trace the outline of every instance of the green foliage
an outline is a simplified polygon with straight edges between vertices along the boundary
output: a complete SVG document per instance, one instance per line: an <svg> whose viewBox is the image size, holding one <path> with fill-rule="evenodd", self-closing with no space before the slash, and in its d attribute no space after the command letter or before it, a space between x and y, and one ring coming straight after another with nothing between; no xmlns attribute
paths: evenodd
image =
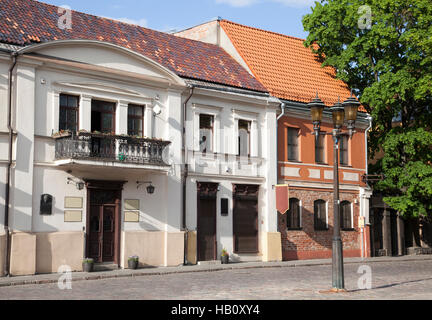
<svg viewBox="0 0 432 320"><path fill-rule="evenodd" d="M336 69L338 78L344 80L354 91L366 109L374 117L374 127L370 135L369 151L371 159L383 150L384 156L371 168L371 173L384 174L385 179L373 187L387 195L383 200L404 215L417 216L432 215L432 170L431 166L432 140L431 134L432 112L432 8L430 0L323 0L316 2L311 14L306 15L303 19L304 29L310 33L305 42L319 57L325 66L332 66ZM370 28L362 28L358 21L363 21L365 12L358 9L364 5L369 5L372 14Z"/></svg>

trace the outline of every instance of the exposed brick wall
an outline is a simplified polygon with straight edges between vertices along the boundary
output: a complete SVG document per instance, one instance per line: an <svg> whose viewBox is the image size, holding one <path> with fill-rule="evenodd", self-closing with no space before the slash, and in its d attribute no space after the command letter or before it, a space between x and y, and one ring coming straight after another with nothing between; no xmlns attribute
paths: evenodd
<svg viewBox="0 0 432 320"><path fill-rule="evenodd" d="M290 188L290 198L298 198L301 202L302 230L286 230L286 215L278 214L278 226L282 239L282 251L284 260L311 259L327 258L331 257L333 229L333 190L326 191ZM341 231L341 236L343 241L344 257L350 257L361 256L361 235L358 227L359 205L354 203L354 199L358 198L358 193L340 192L340 201L348 201L353 203L353 221L354 231ZM314 229L314 201L321 199L328 203L328 230L318 231Z"/></svg>

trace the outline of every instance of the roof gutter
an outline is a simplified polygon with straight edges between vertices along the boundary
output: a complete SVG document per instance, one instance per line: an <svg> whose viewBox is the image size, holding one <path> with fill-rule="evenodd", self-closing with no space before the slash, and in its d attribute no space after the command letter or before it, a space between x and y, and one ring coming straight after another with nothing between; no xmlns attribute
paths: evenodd
<svg viewBox="0 0 432 320"><path fill-rule="evenodd" d="M14 131L12 125L12 107L13 85L13 72L16 66L19 53L17 52L11 52L12 63L8 71L8 118L7 125L9 137L8 152L8 161L6 175L5 205L4 228L6 237L5 250L5 257L4 270L5 276L10 276L10 236L9 219L10 197L10 190L11 172L13 152L13 135Z"/></svg>
<svg viewBox="0 0 432 320"><path fill-rule="evenodd" d="M184 158L184 166L182 186L183 191L182 192L182 230L185 231L184 256L184 264L186 265L188 264L187 255L188 233L186 219L186 199L187 201L186 192L186 183L188 175L188 154L186 144L186 129L187 109L187 105L189 101L194 93L194 89L195 89L194 85L190 85L190 91L189 95L185 101L183 105L182 134L182 144L184 155L183 160Z"/></svg>

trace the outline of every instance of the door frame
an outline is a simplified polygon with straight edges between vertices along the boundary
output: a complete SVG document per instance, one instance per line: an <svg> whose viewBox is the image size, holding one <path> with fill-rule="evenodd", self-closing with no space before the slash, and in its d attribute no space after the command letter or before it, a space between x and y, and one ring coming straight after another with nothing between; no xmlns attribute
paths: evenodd
<svg viewBox="0 0 432 320"><path fill-rule="evenodd" d="M91 180L84 180L86 184L87 190L86 220L85 243L85 251L86 257L88 257L90 248L89 244L90 236L89 238L90 222L90 210L91 202L90 204L91 194L92 190L106 190L117 191L118 195L115 201L115 218L114 222L115 224L114 231L115 235L114 246L114 263L120 266L120 257L121 223L121 214L122 210L121 205L123 185L128 181L113 181Z"/></svg>

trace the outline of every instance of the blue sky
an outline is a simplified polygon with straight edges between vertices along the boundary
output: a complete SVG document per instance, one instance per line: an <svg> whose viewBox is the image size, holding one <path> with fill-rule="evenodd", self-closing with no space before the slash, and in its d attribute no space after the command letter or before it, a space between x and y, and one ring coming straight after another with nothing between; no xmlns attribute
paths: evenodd
<svg viewBox="0 0 432 320"><path fill-rule="evenodd" d="M167 32L174 29L181 30L213 19L219 16L225 19L242 24L297 37L304 38L308 35L303 29L301 21L303 15L310 13L314 0L40 0L43 2L60 6L66 5L75 10L92 14L116 19L141 25L153 29Z"/></svg>

